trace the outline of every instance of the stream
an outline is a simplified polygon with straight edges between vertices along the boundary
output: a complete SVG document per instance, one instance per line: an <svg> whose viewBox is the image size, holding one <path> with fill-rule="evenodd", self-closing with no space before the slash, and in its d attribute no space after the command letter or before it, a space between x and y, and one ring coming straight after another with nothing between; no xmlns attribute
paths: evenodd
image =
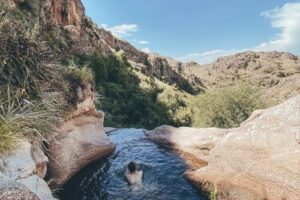
<svg viewBox="0 0 300 200"><path fill-rule="evenodd" d="M184 179L183 174L186 169L186 165L180 157L158 146L149 140L145 139L143 131L139 129L120 129L109 134L110 139L117 147L114 153L109 157L99 162L96 162L86 167L73 177L61 190L59 196L63 200L205 200L200 197L195 189ZM124 177L124 169L130 161L136 161L144 172L143 183L142 187L135 187L129 186Z"/></svg>

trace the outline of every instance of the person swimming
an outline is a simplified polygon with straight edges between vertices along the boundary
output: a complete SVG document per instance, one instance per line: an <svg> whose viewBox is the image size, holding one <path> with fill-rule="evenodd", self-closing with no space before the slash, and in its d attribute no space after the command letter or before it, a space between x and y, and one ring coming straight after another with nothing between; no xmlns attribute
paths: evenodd
<svg viewBox="0 0 300 200"><path fill-rule="evenodd" d="M127 180L130 185L142 185L142 183L143 171L139 170L139 165L135 162L130 162L127 167L125 171L125 175Z"/></svg>

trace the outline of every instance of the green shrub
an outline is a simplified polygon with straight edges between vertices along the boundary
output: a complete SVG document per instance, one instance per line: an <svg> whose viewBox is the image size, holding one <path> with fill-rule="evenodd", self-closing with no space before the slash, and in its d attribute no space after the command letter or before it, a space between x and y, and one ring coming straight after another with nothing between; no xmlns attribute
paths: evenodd
<svg viewBox="0 0 300 200"><path fill-rule="evenodd" d="M255 89L248 85L243 83L239 85L226 87L225 88L209 90L204 94L198 95L194 100L192 106L193 110L192 121L192 125L195 127L216 127L225 128L238 127L243 121L247 119L254 110L263 108L266 106L262 100L259 92Z"/></svg>
<svg viewBox="0 0 300 200"><path fill-rule="evenodd" d="M179 126L190 126L191 124L191 113L190 100L192 96L184 92L179 91L174 88L171 87L171 86L167 86L169 87L163 89L161 93L158 96L158 100L165 105L168 109L168 114L169 118L173 121L174 125Z"/></svg>
<svg viewBox="0 0 300 200"><path fill-rule="evenodd" d="M92 84L94 81L94 77L93 73L91 69L85 66L83 67L78 67L74 65L70 65L68 68L66 76L68 80L72 83L77 86L87 85L88 84Z"/></svg>
<svg viewBox="0 0 300 200"><path fill-rule="evenodd" d="M29 100L23 97L22 93L23 92L15 88L6 87L0 87L0 92L0 153L11 149L16 141L20 138L25 138L32 140L43 142L47 142L48 136L54 132L53 126L59 123L63 112L61 102L59 101L59 97L53 94L45 94L42 99L36 100Z"/></svg>

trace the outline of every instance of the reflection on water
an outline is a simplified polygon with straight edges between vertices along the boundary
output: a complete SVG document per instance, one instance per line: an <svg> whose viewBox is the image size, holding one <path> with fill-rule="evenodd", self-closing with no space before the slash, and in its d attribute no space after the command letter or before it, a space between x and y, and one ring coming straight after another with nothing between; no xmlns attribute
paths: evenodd
<svg viewBox="0 0 300 200"><path fill-rule="evenodd" d="M110 136L111 141L118 146L114 154L105 160L93 164L87 167L75 176L72 179L62 190L60 195L61 199L70 200L131 200L194 200L202 199L194 188L182 177L186 167L184 162L177 156L157 146L153 143L145 139L142 130L132 129L123 129L113 132ZM136 161L140 164L144 174L143 185L139 187L128 186L124 176L124 170L126 166L130 161Z"/></svg>

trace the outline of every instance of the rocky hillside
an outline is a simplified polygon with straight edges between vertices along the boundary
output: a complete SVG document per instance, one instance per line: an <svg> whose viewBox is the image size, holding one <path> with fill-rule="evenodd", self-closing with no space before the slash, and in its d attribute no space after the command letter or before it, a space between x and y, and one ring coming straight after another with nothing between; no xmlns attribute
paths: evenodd
<svg viewBox="0 0 300 200"><path fill-rule="evenodd" d="M139 51L126 42L118 40L105 30L101 31L109 36L103 37L109 46L116 51L124 51L131 64L145 74L159 79L170 84L176 83L179 87L192 94L198 93L210 88L227 86L239 82L247 82L259 88L263 91L265 99L271 98L274 102L281 102L286 99L300 93L300 58L292 54L285 52L253 52L249 51L230 56L220 58L213 63L209 64L201 65L195 62L183 63L167 57L162 56L158 54L147 54Z"/></svg>
<svg viewBox="0 0 300 200"><path fill-rule="evenodd" d="M187 74L193 74L200 78L204 85L208 88L224 86L229 85L237 81L246 81L262 89L266 98L270 98L277 102L281 102L290 97L300 93L300 60L297 56L284 52L254 52L248 51L234 55L220 58L213 63L205 65L199 65L195 63L187 64L184 69Z"/></svg>
<svg viewBox="0 0 300 200"><path fill-rule="evenodd" d="M300 92L299 91L299 81L300 61L298 57L289 53L279 52L246 52L218 59L213 63L204 65L200 65L194 62L186 63L179 62L173 59L161 56L157 54L149 54L139 51L129 43L115 37L109 32L96 26L90 18L85 15L83 6L80 0L74 0L54 1L46 0L42 1L26 0L15 0L16 4L23 10L40 19L41 22L53 25L60 30L60 37L67 43L69 48L76 55L98 53L104 56L114 55L118 52L123 52L133 67L148 76L152 76L171 85L175 84L179 88L189 93L194 94L203 91L207 88L223 86L229 85L238 81L246 81L265 90L265 97L274 99L277 103ZM283 88L289 88L288 90Z"/></svg>

